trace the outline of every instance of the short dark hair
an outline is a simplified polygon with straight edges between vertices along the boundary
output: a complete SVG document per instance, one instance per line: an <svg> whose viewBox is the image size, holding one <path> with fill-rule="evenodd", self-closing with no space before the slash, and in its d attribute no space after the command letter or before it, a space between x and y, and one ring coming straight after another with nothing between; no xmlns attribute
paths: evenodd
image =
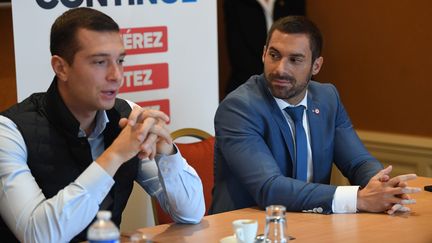
<svg viewBox="0 0 432 243"><path fill-rule="evenodd" d="M273 33L276 30L283 32L281 33L294 34L304 34L308 35L311 49L312 53L312 61L313 61L320 56L323 44L323 40L321 32L315 24L304 16L288 16L275 21L269 30L266 42L266 48L267 48Z"/></svg>
<svg viewBox="0 0 432 243"><path fill-rule="evenodd" d="M89 8L82 7L71 9L65 12L56 19L51 28L50 41L50 47L51 55L57 55L65 59L70 64L72 64L76 53L80 48L76 35L79 29L84 29L103 32L119 32L119 26L111 17L97 10Z"/></svg>

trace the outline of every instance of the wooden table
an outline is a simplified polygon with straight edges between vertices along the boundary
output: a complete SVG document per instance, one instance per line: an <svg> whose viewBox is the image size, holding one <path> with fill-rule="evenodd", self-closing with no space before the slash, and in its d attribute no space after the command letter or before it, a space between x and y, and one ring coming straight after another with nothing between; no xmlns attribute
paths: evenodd
<svg viewBox="0 0 432 243"><path fill-rule="evenodd" d="M412 211L409 213L398 213L394 215L366 213L350 214L337 214L327 215L308 213L297 213L287 212L288 229L288 233L296 238L293 243L308 242L365 242L369 243L378 242L411 242L420 243L425 242L432 243L432 192L423 191L412 196L417 200L417 204L411 206ZM204 217L201 223L196 225L165 224L153 227L138 229L154 242L166 242L170 243L181 242L192 242L203 243L219 242L219 239L233 234L231 222L236 219L257 219L259 223L258 233L263 233L265 222L265 215L264 211L252 208L248 208ZM417 186L423 189L424 185L432 185L432 178L420 177L414 181L410 182L410 186Z"/></svg>

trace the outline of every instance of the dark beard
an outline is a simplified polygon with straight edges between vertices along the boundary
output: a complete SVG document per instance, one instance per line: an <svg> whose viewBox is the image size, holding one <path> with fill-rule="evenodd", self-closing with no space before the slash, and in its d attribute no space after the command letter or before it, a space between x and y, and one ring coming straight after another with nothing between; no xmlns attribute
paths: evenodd
<svg viewBox="0 0 432 243"><path fill-rule="evenodd" d="M288 75L283 76L279 75L268 74L270 75L266 75L266 79L267 85L269 88L273 96L280 99L287 100L291 99L297 96L303 92L307 87L309 83L311 76L312 75L309 75L309 79L303 85L302 83L299 87L297 80L293 77ZM290 82L293 86L290 88L273 86L272 81L275 79L282 80Z"/></svg>

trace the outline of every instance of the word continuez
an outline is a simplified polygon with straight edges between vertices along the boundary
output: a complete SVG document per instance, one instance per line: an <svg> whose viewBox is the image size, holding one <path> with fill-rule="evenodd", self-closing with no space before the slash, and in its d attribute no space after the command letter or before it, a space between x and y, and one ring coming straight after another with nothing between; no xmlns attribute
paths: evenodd
<svg viewBox="0 0 432 243"><path fill-rule="evenodd" d="M36 0L37 4L44 9L51 9L55 8L58 4L60 2L66 7L70 8L74 8L79 7L85 2L87 7L93 7L93 2L98 2L99 5L103 7L114 4L114 6L121 6L125 4L130 5L134 5L155 4L162 3L169 4L173 4L177 2L182 3L193 3L199 0L109 0L53 0Z"/></svg>

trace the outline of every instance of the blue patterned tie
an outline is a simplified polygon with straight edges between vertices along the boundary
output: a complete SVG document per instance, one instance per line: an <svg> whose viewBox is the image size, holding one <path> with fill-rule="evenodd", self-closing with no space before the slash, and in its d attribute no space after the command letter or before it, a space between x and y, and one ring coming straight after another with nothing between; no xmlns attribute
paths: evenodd
<svg viewBox="0 0 432 243"><path fill-rule="evenodd" d="M300 180L307 181L307 141L305 131L303 125L303 114L305 107L303 106L298 106L296 107L288 107L284 109L289 115L294 122L295 126L295 137L296 157L295 155L296 161L296 178Z"/></svg>

